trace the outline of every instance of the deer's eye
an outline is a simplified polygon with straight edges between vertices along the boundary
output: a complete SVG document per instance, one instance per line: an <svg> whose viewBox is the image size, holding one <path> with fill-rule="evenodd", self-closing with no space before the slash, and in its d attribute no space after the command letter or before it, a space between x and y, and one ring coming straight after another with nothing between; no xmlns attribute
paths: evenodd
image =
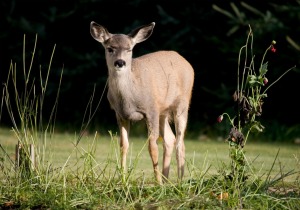
<svg viewBox="0 0 300 210"><path fill-rule="evenodd" d="M109 53L113 53L115 51L111 48L107 48L107 50Z"/></svg>

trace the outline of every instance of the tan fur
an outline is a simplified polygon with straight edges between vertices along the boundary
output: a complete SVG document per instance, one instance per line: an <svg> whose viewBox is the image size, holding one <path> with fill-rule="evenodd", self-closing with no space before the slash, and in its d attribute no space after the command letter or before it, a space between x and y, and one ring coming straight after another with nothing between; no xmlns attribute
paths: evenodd
<svg viewBox="0 0 300 210"><path fill-rule="evenodd" d="M147 54L136 58L132 58L132 49L136 44L146 40L151 36L154 27L154 23L137 28L127 35L121 34L112 34L104 27L92 21L90 30L93 38L102 44L105 49L106 59L108 70L108 99L112 108L115 112L120 131L121 163L122 167L126 172L126 159L129 145L128 138L130 126L130 121L136 121L145 119L148 129L149 144L148 149L152 160L155 177L160 184L162 180L158 165L158 152L157 139L161 136L164 141L163 168L162 172L164 180L168 179L171 158L174 145L176 150L178 178L182 179L184 172L185 153L184 138L188 117L188 112L194 80L194 71L191 65L180 55L174 51L160 51ZM173 133L169 124L171 117L174 121L176 133L176 138Z"/></svg>

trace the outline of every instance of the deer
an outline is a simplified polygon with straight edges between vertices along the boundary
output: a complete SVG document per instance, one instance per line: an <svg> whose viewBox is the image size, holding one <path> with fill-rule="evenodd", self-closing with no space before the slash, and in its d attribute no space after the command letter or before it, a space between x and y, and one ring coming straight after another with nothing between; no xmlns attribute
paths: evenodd
<svg viewBox="0 0 300 210"><path fill-rule="evenodd" d="M178 180L182 180L184 175L185 155L185 149L184 138L187 126L191 98L194 81L194 70L191 64L182 56L178 52L170 50L161 50L133 58L133 49L135 45L148 39L151 35L155 26L155 22L135 28L128 34L115 34L111 33L103 26L91 20L90 27L90 35L97 41L101 43L105 50L105 58L108 70L107 87L107 96L110 106L114 110L119 129L120 159L122 171L126 173L126 162L129 145L129 136L131 123L136 121L145 120L148 133L148 149L152 162L154 173L154 177L159 184L165 183L169 177L170 165L174 147L176 151L177 169ZM160 172L159 165L159 148L157 142L159 138L163 138L163 155L162 172ZM173 130L170 125L174 125Z"/></svg>

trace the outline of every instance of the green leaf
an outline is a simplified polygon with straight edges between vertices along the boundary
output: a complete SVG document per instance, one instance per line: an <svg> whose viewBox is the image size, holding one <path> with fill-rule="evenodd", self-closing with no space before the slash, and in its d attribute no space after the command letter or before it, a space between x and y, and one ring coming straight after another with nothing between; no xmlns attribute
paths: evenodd
<svg viewBox="0 0 300 210"><path fill-rule="evenodd" d="M268 69L268 62L267 62L265 63L261 66L261 67L259 71L261 76L263 77L267 72L268 71L267 67Z"/></svg>
<svg viewBox="0 0 300 210"><path fill-rule="evenodd" d="M264 128L265 128L260 122L256 121L255 122L252 126L251 128L251 132L255 132L255 131L259 132L263 132Z"/></svg>
<svg viewBox="0 0 300 210"><path fill-rule="evenodd" d="M257 79L258 79L258 83L263 86L265 84L263 82L264 78L264 76L263 78L260 74Z"/></svg>
<svg viewBox="0 0 300 210"><path fill-rule="evenodd" d="M256 85L254 84L257 83L257 77L254 75L248 75L248 76L247 80L250 86Z"/></svg>
<svg viewBox="0 0 300 210"><path fill-rule="evenodd" d="M267 96L266 92L265 94L261 94L260 97L262 98L266 98Z"/></svg>

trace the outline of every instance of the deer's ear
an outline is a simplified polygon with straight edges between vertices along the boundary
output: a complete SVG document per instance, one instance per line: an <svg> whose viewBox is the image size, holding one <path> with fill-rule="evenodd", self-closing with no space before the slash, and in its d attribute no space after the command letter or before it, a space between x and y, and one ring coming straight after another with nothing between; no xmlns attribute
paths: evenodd
<svg viewBox="0 0 300 210"><path fill-rule="evenodd" d="M154 25L155 27L155 22L153 22L150 24L139 27L135 29L130 33L127 35L132 38L135 43L139 43L144 41L150 37L153 31Z"/></svg>
<svg viewBox="0 0 300 210"><path fill-rule="evenodd" d="M106 28L100 25L93 21L90 24L90 32L92 37L99 42L102 43L106 40L111 37L111 35Z"/></svg>

